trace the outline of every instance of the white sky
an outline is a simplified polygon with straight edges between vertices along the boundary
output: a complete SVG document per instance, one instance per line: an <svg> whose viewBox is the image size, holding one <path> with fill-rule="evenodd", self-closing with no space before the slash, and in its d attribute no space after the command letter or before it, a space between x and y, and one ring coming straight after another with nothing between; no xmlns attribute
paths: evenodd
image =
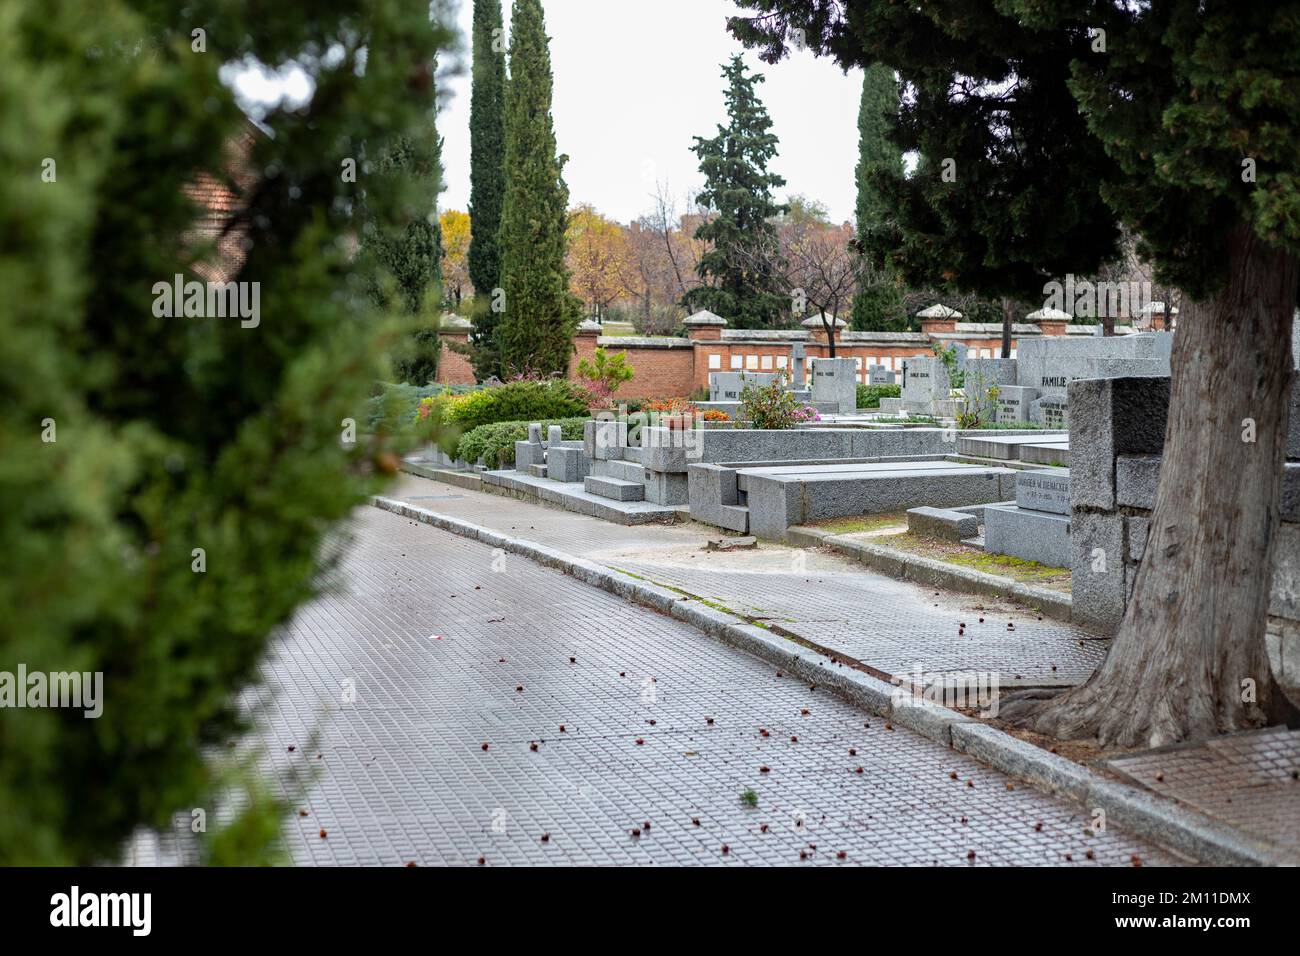
<svg viewBox="0 0 1300 956"><path fill-rule="evenodd" d="M724 118L720 65L741 47L725 29L725 16L742 11L730 0L543 0L554 75L553 115L559 151L570 156L564 172L572 203L588 202L605 214L624 223L649 210L656 182L665 182L679 198L703 185L695 156L689 149L695 135L712 136ZM771 169L786 178L788 184L778 197L799 192L825 204L835 222L851 219L855 200L854 169L857 158L857 112L861 86L860 70L844 75L832 61L796 51L776 66L763 65L752 53L743 52L748 65L768 78L757 87L781 143ZM464 54L462 72L441 82L448 96L438 118L446 182L440 208L467 209L469 189L469 41L473 0L450 0L457 7ZM265 77L249 71L233 78L238 93L252 100L274 100L280 91L301 98L306 84L300 76ZM508 28L510 0L502 0Z"/></svg>

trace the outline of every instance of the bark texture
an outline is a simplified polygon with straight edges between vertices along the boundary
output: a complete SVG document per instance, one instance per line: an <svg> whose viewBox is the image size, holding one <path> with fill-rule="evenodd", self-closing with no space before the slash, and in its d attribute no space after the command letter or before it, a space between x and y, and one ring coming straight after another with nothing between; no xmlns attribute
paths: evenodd
<svg viewBox="0 0 1300 956"><path fill-rule="evenodd" d="M1096 737L1103 745L1158 746L1261 726L1281 711L1285 704L1272 679L1264 640L1286 443L1292 367L1291 328L1300 274L1297 258L1264 244L1244 228L1231 238L1229 285L1216 300L1188 303L1181 313L1173 350L1170 409L1151 533L1126 612L1106 658L1088 682L1046 701L1022 701L1003 716L1058 738Z"/></svg>

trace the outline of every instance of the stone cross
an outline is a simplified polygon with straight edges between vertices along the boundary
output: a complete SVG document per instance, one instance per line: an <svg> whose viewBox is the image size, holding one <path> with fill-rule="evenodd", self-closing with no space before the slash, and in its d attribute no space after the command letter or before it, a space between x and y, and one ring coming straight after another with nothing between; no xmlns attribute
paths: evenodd
<svg viewBox="0 0 1300 956"><path fill-rule="evenodd" d="M804 344L795 342L791 347L791 377L792 387L802 389L805 385L805 362L806 352Z"/></svg>

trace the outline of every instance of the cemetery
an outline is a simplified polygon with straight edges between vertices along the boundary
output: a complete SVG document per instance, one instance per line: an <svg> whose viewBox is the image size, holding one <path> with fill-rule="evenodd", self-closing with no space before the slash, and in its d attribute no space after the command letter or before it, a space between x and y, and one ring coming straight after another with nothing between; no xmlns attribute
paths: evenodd
<svg viewBox="0 0 1300 956"><path fill-rule="evenodd" d="M5 519L9 618L0 670L0 862L66 882L68 867L241 866L288 881L283 864L412 868L522 866L1052 866L1300 865L1300 57L1300 17L1265 4L693 0L675 4L381 0L313 5L310 16L264 16L263 4L19 3L6 6L4 89L12 188L0 191L6 311ZM1066 913L1036 869L1027 894L994 890L1001 916L1048 915L1046 940L1153 897L1135 892ZM104 706L72 707L62 694L5 695L14 675L93 676ZM191 933L170 889L159 898L157 936ZM293 898L241 890L255 910Z"/></svg>

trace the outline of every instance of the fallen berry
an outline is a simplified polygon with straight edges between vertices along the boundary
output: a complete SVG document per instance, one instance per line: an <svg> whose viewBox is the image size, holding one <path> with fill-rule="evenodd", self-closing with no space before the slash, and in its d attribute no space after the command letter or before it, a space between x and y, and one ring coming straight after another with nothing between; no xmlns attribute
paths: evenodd
<svg viewBox="0 0 1300 956"><path fill-rule="evenodd" d="M319 836L322 840L327 838L327 831L322 827L319 832Z"/></svg>
<svg viewBox="0 0 1300 956"><path fill-rule="evenodd" d="M489 749L489 745L488 743L484 743L480 746L483 751L487 751Z"/></svg>

